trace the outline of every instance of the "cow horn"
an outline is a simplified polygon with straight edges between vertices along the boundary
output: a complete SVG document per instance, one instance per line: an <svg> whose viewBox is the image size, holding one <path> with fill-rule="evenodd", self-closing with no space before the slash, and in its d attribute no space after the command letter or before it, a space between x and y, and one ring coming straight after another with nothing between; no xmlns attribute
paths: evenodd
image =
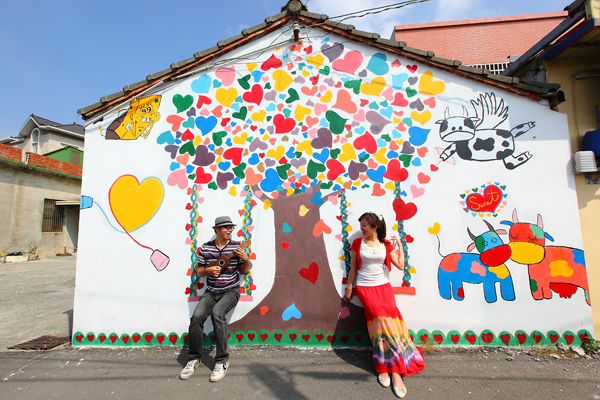
<svg viewBox="0 0 600 400"><path fill-rule="evenodd" d="M515 224L519 222L518 219L516 208L515 208L513 212L512 220L513 218L513 223L515 223Z"/></svg>
<svg viewBox="0 0 600 400"><path fill-rule="evenodd" d="M542 217L539 213L537 216L537 224L539 228L543 230L543 222Z"/></svg>
<svg viewBox="0 0 600 400"><path fill-rule="evenodd" d="M486 224L489 229L489 231L493 232L496 230L493 227L488 221L484 220L482 221Z"/></svg>
<svg viewBox="0 0 600 400"><path fill-rule="evenodd" d="M468 111L464 106L462 107L463 111L463 117L467 118L468 116Z"/></svg>
<svg viewBox="0 0 600 400"><path fill-rule="evenodd" d="M445 110L444 115L444 119L449 119L450 117L450 111L448 106Z"/></svg>
<svg viewBox="0 0 600 400"><path fill-rule="evenodd" d="M470 232L469 228L467 228L467 231L471 239L475 242L477 237Z"/></svg>

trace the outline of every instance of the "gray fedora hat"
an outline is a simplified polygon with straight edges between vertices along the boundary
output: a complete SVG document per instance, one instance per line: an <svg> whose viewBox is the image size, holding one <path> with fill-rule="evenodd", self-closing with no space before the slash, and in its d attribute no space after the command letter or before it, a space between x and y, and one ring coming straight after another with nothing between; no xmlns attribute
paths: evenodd
<svg viewBox="0 0 600 400"><path fill-rule="evenodd" d="M220 216L215 219L215 225L212 227L215 228L223 226L237 226L230 220L232 219L228 216Z"/></svg>

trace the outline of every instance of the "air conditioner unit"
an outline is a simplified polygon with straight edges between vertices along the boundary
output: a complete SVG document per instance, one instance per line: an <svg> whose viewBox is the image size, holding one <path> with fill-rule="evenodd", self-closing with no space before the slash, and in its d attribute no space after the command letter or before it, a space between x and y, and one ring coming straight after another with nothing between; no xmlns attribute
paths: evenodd
<svg viewBox="0 0 600 400"><path fill-rule="evenodd" d="M595 153L592 151L578 151L573 156L573 165L575 173L581 173L598 172L596 161Z"/></svg>

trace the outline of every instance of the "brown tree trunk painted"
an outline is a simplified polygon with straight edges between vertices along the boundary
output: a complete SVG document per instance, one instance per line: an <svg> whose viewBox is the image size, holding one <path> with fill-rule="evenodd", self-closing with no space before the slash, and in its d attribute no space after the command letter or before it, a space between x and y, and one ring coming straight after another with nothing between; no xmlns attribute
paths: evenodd
<svg viewBox="0 0 600 400"><path fill-rule="evenodd" d="M332 332L341 332L352 333L359 330L367 333L366 321L362 307L344 303L336 291L328 262L324 239L322 235L315 236L313 230L320 220L319 207L310 201L314 195L314 190L288 197L282 196L271 200L274 213L275 231L276 261L275 276L273 286L267 296L252 310L240 320L230 324L229 329L234 332L238 330L259 330L264 329L269 331L294 329L300 332L305 331L314 332L321 329L325 334ZM312 263L318 264L318 274L314 283L301 275L302 268L308 270ZM284 320L284 313L293 304L300 313L302 317ZM344 306L348 307L350 316L338 320L338 315ZM253 268L261 268L260 258L253 262ZM291 228L291 232L286 233L282 229L286 222ZM308 211L302 217L300 214L303 205ZM260 310L268 306L268 311L263 315ZM334 226L331 234L335 234Z"/></svg>

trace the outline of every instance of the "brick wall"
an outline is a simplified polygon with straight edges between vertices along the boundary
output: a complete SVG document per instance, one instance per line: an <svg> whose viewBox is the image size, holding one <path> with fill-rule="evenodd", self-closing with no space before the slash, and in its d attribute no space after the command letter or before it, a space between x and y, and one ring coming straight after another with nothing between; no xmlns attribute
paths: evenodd
<svg viewBox="0 0 600 400"><path fill-rule="evenodd" d="M27 158L27 164L44 168L64 173L81 177L82 175L82 167L77 165L57 160L30 152L26 152Z"/></svg>
<svg viewBox="0 0 600 400"><path fill-rule="evenodd" d="M11 146L4 144L0 144L0 158L4 158L12 161L21 162L22 160L22 150L16 147Z"/></svg>

